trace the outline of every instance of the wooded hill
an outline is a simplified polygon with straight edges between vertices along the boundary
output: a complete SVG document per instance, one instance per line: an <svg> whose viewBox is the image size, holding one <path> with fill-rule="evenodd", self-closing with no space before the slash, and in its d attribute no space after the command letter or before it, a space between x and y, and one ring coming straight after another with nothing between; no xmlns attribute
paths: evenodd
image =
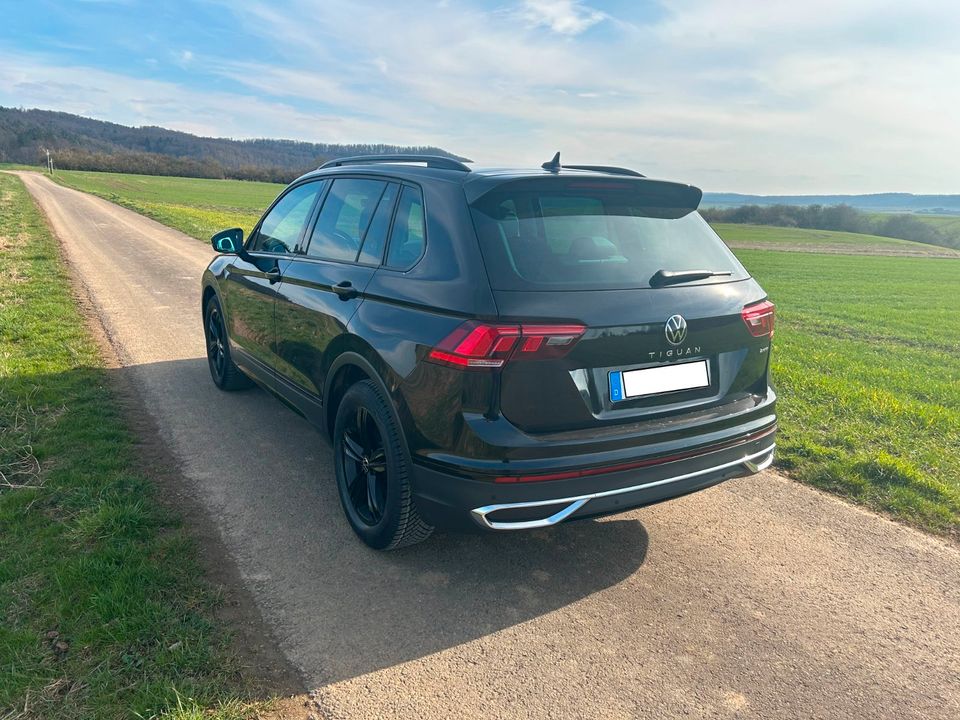
<svg viewBox="0 0 960 720"><path fill-rule="evenodd" d="M34 109L28 110L0 107L0 162L43 164L46 160L46 150L51 150L56 168L211 178L229 178L278 182L287 182L331 158L359 154L386 153L436 154L466 160L439 148L424 146L398 146L379 144L324 144L272 139L238 140L204 137L154 126L130 127L66 113Z"/></svg>

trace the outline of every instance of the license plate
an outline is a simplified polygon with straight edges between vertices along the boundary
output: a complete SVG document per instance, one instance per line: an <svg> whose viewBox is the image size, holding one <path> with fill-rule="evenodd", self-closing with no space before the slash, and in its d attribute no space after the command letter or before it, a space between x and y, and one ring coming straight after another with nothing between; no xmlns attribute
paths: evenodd
<svg viewBox="0 0 960 720"><path fill-rule="evenodd" d="M627 371L616 371L609 374L611 400L615 402L626 399L708 387L710 383L706 359L695 362L661 366Z"/></svg>

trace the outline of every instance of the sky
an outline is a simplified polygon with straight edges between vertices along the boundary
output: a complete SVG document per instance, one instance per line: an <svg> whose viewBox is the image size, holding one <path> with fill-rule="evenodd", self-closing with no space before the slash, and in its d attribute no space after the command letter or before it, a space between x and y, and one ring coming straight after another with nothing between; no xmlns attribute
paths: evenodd
<svg viewBox="0 0 960 720"><path fill-rule="evenodd" d="M543 162L559 149L565 162L626 165L648 175L690 182L709 190L768 194L885 192L960 193L960 0L617 0L419 1L255 0L0 0L0 105L61 110L129 125L157 125L208 136L243 138L270 137L325 142L436 145L485 165L526 166Z"/></svg>

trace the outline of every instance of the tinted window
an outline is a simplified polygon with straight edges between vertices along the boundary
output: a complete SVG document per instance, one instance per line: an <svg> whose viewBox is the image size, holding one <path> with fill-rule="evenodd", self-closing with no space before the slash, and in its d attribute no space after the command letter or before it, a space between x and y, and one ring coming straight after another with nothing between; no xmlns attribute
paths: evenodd
<svg viewBox="0 0 960 720"><path fill-rule="evenodd" d="M339 179L334 181L325 200L312 234L307 254L314 257L352 262L357 258L362 239L386 184L382 181L363 179Z"/></svg>
<svg viewBox="0 0 960 720"><path fill-rule="evenodd" d="M314 202L324 183L320 182L311 182L294 188L281 198L265 217L250 249L267 252L286 253L291 252L296 245L302 230L309 217Z"/></svg>
<svg viewBox="0 0 960 720"><path fill-rule="evenodd" d="M422 255L425 245L425 234L423 204L419 190L409 186L404 186L401 193L391 234L386 263L389 268L406 269L413 265Z"/></svg>
<svg viewBox="0 0 960 720"><path fill-rule="evenodd" d="M357 261L372 264L380 264L383 257L383 251L400 185L391 182L383 194L364 237L361 251Z"/></svg>
<svg viewBox="0 0 960 720"><path fill-rule="evenodd" d="M730 272L730 276L713 279L708 282L747 278L747 272L699 214L689 208L670 207L665 201L670 199L636 184L594 181L562 183L548 181L508 185L482 196L473 206L473 213L492 286L496 289L588 289L649 287L651 277L659 270L708 270Z"/></svg>

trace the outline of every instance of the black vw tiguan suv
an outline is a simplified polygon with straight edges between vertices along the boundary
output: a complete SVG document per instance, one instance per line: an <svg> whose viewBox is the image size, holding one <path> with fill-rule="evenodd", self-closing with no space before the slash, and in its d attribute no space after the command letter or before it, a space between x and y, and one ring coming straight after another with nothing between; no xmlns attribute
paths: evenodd
<svg viewBox="0 0 960 720"><path fill-rule="evenodd" d="M335 160L296 180L280 194L244 242L242 229L223 230L211 239L218 254L202 278L202 309L211 375L218 388L233 391L256 381L315 424L332 441L337 487L347 519L360 538L376 549L396 548L425 539L434 527L506 530L537 528L659 502L766 468L773 460L776 415L768 368L775 312L765 293L696 211L703 193L690 185L649 179L631 170L602 166L561 166L558 156L538 169L474 169L449 158L426 156L370 156Z"/></svg>

